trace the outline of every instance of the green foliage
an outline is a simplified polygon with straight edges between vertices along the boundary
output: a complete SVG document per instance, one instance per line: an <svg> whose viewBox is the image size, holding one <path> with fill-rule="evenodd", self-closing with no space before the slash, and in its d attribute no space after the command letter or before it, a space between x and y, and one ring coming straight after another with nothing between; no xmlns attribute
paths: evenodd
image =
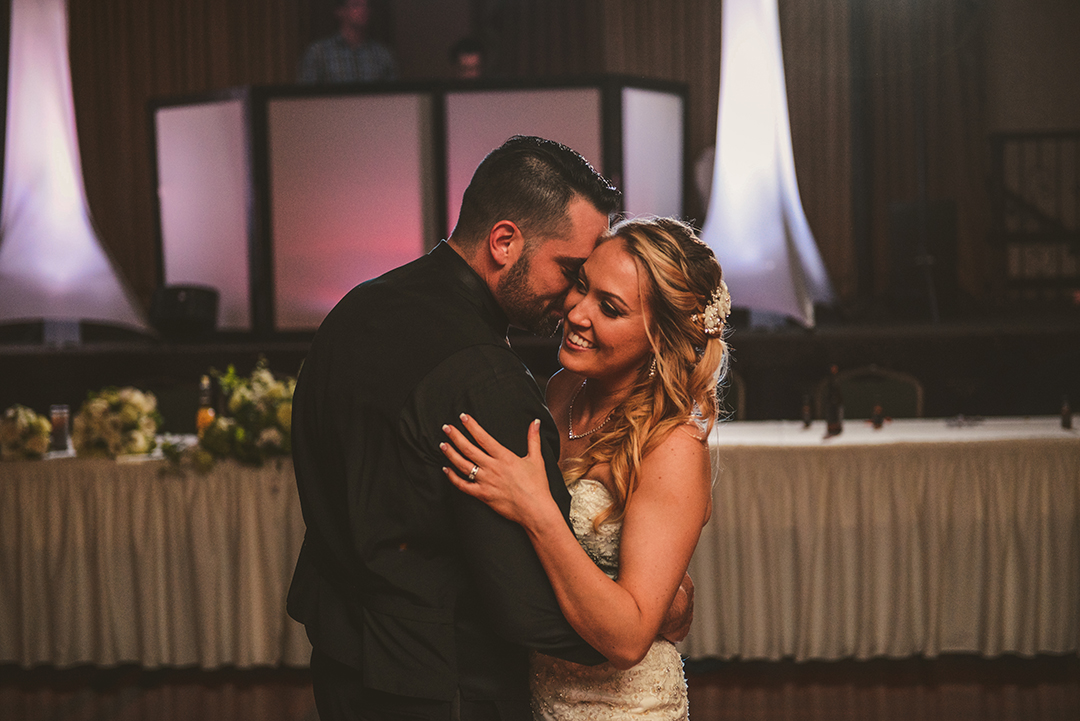
<svg viewBox="0 0 1080 721"><path fill-rule="evenodd" d="M231 364L224 373L211 368L210 374L215 376L226 399L225 414L216 418L203 430L197 446L185 452L188 461L198 469L208 470L217 459L231 458L248 465L260 466L269 458L289 455L291 451L291 416L292 398L296 381L293 377L276 378L269 369L265 358L260 358L250 376L239 376Z"/></svg>

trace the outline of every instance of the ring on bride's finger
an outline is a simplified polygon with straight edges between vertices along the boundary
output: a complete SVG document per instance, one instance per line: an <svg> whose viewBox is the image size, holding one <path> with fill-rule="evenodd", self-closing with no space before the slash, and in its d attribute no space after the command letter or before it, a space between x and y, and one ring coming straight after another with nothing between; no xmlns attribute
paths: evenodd
<svg viewBox="0 0 1080 721"><path fill-rule="evenodd" d="M474 464L468 476L468 481L475 481L476 476L479 470L480 470L479 466Z"/></svg>

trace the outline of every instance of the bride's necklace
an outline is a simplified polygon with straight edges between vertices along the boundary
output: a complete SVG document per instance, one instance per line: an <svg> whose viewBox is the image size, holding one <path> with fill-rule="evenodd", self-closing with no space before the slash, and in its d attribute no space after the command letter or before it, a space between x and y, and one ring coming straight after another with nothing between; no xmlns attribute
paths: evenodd
<svg viewBox="0 0 1080 721"><path fill-rule="evenodd" d="M613 407L600 423L592 429L579 434L574 434L573 423L573 405L578 396L585 386L587 380L586 378L574 393L570 401L568 417L568 438L572 441L584 438L597 432L609 422L615 409Z"/></svg>

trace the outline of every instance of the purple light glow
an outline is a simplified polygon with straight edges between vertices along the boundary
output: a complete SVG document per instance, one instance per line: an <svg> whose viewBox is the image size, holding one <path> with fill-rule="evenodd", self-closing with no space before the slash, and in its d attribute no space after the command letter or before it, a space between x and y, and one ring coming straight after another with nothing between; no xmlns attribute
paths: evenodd
<svg viewBox="0 0 1080 721"><path fill-rule="evenodd" d="M716 157L709 209L702 237L718 254L735 306L788 315L809 328L814 325L814 303L832 300L832 289L802 207L797 185L791 143L776 0L723 0L721 72Z"/></svg>
<svg viewBox="0 0 1080 721"><path fill-rule="evenodd" d="M75 129L67 44L66 0L12 0L3 209L0 213L0 322L52 319L83 320L147 329L146 321L120 280L96 236L88 214Z"/></svg>

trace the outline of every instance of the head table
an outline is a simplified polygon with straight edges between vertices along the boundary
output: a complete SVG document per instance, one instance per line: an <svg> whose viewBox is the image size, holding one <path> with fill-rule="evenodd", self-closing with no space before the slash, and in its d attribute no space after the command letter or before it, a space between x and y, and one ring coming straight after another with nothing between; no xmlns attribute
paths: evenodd
<svg viewBox="0 0 1080 721"><path fill-rule="evenodd" d="M714 475L713 516L703 533L689 571L697 583L695 620L682 651L689 656L754 659L859 659L961 652L993 656L1002 654L1075 653L1080 649L1080 431L1063 429L1058 418L896 420L877 430L867 422L846 422L842 434L826 439L824 423L754 422L718 424L711 438Z"/></svg>
<svg viewBox="0 0 1080 721"><path fill-rule="evenodd" d="M308 665L310 650L303 627L286 617L284 598L305 531L290 462L270 462L259 469L221 461L207 474L162 474L166 461L124 462L105 460L60 459L0 464L0 663L16 663L23 666L138 663L148 667Z"/></svg>
<svg viewBox="0 0 1080 721"><path fill-rule="evenodd" d="M690 567L697 587L695 622L681 650L690 657L831 659L969 652L983 655L1078 652L1080 644L1080 432L1062 430L1057 418L895 421L878 430L850 421L839 436L823 440L824 425L781 422L722 422L713 433L714 509ZM206 475L163 473L165 461L124 462L78 459L0 463L0 662L25 666L138 663L149 667L307 665L310 650L302 628L285 616L284 597L304 532L289 461L251 468L224 461Z"/></svg>

